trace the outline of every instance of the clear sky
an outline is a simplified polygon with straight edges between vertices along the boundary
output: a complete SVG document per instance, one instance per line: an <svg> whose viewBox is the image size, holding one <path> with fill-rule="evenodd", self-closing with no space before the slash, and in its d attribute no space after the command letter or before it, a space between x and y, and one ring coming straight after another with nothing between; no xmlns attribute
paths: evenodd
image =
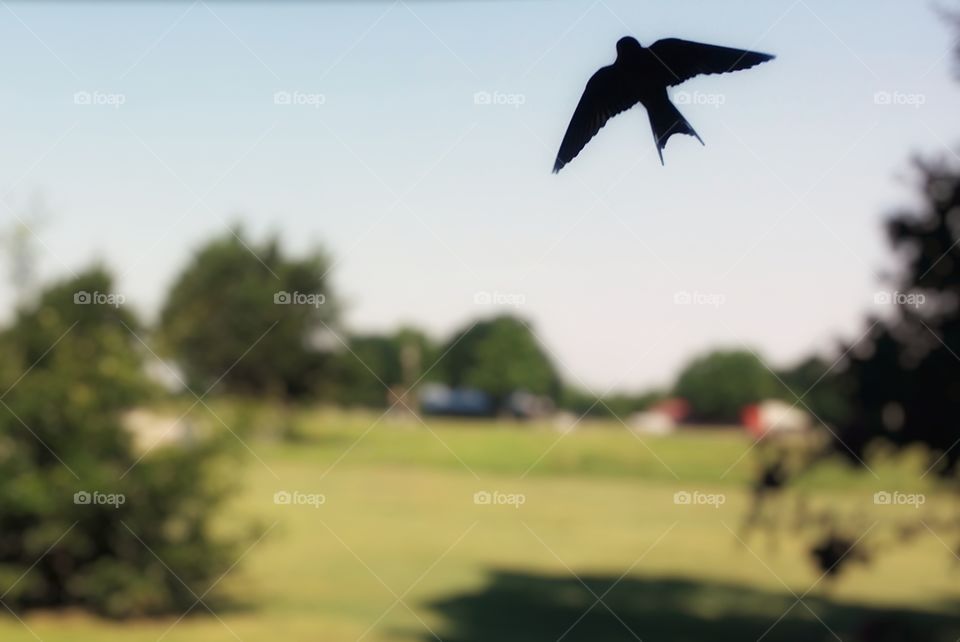
<svg viewBox="0 0 960 642"><path fill-rule="evenodd" d="M0 221L7 228L39 192L49 214L37 227L43 278L67 275L100 258L120 274L119 290L147 317L155 313L165 289L199 243L240 221L255 238L275 230L297 252L321 244L334 256L333 284L348 306L346 320L356 330L387 330L408 321L439 337L470 320L505 308L474 303L477 292L497 293L530 320L570 379L602 390L667 382L687 357L709 346L750 344L779 365L858 334L880 283L878 273L891 265L879 224L892 208L910 202L908 161L915 152L945 153L958 136L958 87L951 78L953 33L927 3L880 0L866 4L816 0L735 2L588 1L364 2L29 3L5 1L0 4ZM680 108L707 143L679 136L670 141L660 167L645 114L639 107L612 120L563 173L550 174L555 152L586 80L595 69L612 61L616 39L630 33L644 43L672 36L775 53L776 61L735 75L699 77L673 90ZM9 310L14 290L4 281L0 309ZM691 305L675 304L678 291L694 294ZM275 92L289 92L292 104L277 104ZM492 104L477 104L476 92L489 92ZM77 104L75 92L88 92L91 104Z"/></svg>

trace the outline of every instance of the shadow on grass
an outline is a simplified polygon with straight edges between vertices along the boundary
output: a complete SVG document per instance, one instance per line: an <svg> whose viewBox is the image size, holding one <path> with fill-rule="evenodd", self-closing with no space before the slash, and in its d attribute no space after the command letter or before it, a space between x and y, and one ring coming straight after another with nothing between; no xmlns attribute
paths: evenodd
<svg viewBox="0 0 960 642"><path fill-rule="evenodd" d="M844 642L937 642L956 639L960 633L960 615L903 610L880 609L839 603L820 597L807 596L801 605L787 591L773 593L728 583L707 583L669 577L642 579L625 578L619 582L615 576L586 576L581 579L514 572L494 570L486 587L439 600L426 605L447 619L443 628L435 631L447 642L612 642L641 640L645 642L692 642L717 641L814 642L840 639ZM960 613L954 604L941 604L943 613ZM593 593L600 597L614 586L598 604ZM433 634L425 633L423 640L435 640Z"/></svg>

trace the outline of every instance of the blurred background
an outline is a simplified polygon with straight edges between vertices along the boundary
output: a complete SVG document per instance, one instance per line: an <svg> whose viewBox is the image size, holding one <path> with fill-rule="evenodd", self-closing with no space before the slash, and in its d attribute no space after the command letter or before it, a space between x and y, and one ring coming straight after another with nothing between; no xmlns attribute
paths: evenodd
<svg viewBox="0 0 960 642"><path fill-rule="evenodd" d="M955 7L878 1L869 10L815 0L718 3L484 1L25 3L0 0L0 268L0 636L4 640L661 640L957 640L958 607L960 414L960 161L956 151L960 24ZM556 149L588 77L615 57L615 42L626 34L644 43L674 37L773 53L777 60L744 73L696 78L671 91L673 100L706 141L672 139L661 167L639 108L610 121L570 167L551 175Z"/></svg>

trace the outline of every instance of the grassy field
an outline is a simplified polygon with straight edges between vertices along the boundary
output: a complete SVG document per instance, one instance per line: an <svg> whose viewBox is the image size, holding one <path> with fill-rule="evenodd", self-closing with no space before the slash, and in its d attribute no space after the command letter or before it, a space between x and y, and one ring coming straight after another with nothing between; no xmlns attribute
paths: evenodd
<svg viewBox="0 0 960 642"><path fill-rule="evenodd" d="M697 430L665 437L635 436L618 424L590 425L567 435L537 426L459 422L399 423L384 419L370 428L377 415L313 412L290 416L214 406L229 426L242 426L252 453L244 450L241 493L224 520L258 519L267 530L216 588L229 606L215 606L215 617L201 605L186 617L115 623L78 613L30 613L20 622L12 616L0 618L0 640L57 642L282 640L313 641L515 640L524 642L634 640L843 640L956 639L960 634L955 559L935 532L924 531L908 545L889 550L867 565L854 565L837 580L822 580L805 551L815 531L787 523L777 537L741 531L754 459L747 438L733 430ZM801 491L813 505L843 505L858 517L843 526L868 547L881 545L892 521L920 514L908 506L874 506L871 493L878 490L933 490L917 484L917 464L906 461L875 466L876 477L830 464L804 483ZM277 491L324 495L322 506L275 504ZM677 505L676 492L723 495L723 505ZM476 504L476 492L501 493L515 503ZM933 516L945 501L933 494L921 511ZM294 443L269 437L291 427L300 440Z"/></svg>

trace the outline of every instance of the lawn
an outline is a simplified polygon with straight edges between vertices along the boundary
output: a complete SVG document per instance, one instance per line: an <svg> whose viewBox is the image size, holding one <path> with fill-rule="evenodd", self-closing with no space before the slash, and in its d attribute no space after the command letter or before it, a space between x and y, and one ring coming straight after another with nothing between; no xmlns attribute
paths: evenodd
<svg viewBox="0 0 960 642"><path fill-rule="evenodd" d="M805 551L815 530L787 522L776 537L760 532L745 535L741 528L749 497L745 487L754 463L748 438L733 430L696 430L664 437L634 436L617 423L591 424L565 435L544 426L474 422L398 422L368 414L313 411L286 416L214 405L222 419L245 436L241 491L224 522L255 517L267 530L217 586L216 616L200 605L186 617L115 623L78 613L29 613L20 624L13 616L0 618L0 640L57 642L282 640L307 641L521 640L525 642L625 640L841 640L956 639L959 634L955 559L935 527L832 580L822 579ZM949 511L944 499L932 493L923 508L873 505L874 490L933 490L909 481L918 477L916 462L890 462L873 467L877 476L830 465L806 482L801 491L813 505L845 505L859 516L842 526L857 538L874 525L863 541L867 547L882 546L894 520ZM321 505L274 503L276 492L324 495ZM673 503L677 491L724 497L722 505ZM475 504L476 492L497 493L503 504ZM296 443L270 438L281 426L295 429ZM780 507L784 519L791 517L790 500Z"/></svg>

